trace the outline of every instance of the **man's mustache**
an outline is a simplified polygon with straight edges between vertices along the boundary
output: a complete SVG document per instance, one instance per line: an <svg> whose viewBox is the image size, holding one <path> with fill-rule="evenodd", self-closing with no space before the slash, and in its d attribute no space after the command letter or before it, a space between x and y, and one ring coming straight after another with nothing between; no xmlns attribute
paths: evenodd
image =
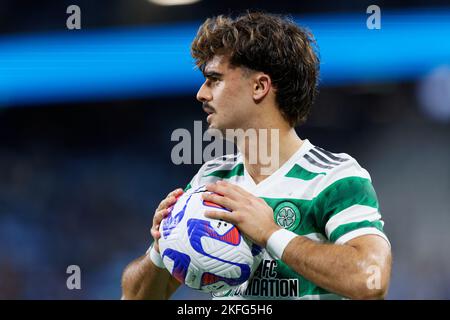
<svg viewBox="0 0 450 320"><path fill-rule="evenodd" d="M206 102L205 101L202 105L203 110L213 112L215 112L215 109L210 105Z"/></svg>

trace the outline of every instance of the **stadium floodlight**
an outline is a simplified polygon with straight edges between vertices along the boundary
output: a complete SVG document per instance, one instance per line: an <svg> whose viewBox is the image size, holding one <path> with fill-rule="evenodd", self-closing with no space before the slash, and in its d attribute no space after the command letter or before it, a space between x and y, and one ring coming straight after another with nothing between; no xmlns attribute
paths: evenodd
<svg viewBox="0 0 450 320"><path fill-rule="evenodd" d="M186 5L191 4L201 1L199 0L147 0L150 2L158 5L165 6Z"/></svg>

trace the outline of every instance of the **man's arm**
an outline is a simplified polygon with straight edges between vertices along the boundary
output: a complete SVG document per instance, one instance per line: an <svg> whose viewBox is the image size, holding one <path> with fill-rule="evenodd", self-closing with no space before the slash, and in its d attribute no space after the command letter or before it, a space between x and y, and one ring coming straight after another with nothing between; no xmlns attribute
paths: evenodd
<svg viewBox="0 0 450 320"><path fill-rule="evenodd" d="M170 297L180 284L165 268L160 268L155 265L150 257L150 251L149 253L135 260L128 265L123 273L122 280L122 299L169 299ZM167 195L167 196L159 205L155 212L153 219L153 224L151 230L151 234L154 239L152 249L159 255L159 246L158 241L161 236L159 229L161 221L169 214L169 207L175 204L178 197L183 193L183 189L176 189Z"/></svg>
<svg viewBox="0 0 450 320"><path fill-rule="evenodd" d="M288 244L283 253L282 260L295 271L319 286L327 290L352 299L383 299L386 295L389 284L391 268L391 251L390 246L386 240L376 235L366 235L351 240L344 245L332 244L323 244L315 242L305 237L297 236ZM380 277L372 282L373 277Z"/></svg>
<svg viewBox="0 0 450 320"><path fill-rule="evenodd" d="M122 299L137 299L141 300L146 299L153 299L158 300L169 299L174 292L179 287L180 283L174 278L170 274L166 269L161 269L154 265L148 255L144 255L130 263L124 271L122 279L122 289L123 294Z"/></svg>
<svg viewBox="0 0 450 320"><path fill-rule="evenodd" d="M373 234L357 237L343 244L325 243L318 243L304 237L291 233L294 237L285 248L281 257L284 262L295 271L319 286L346 297L356 299L370 299L383 298L388 288L391 268L391 251L389 243L381 237ZM219 211L210 211L205 214L209 218L225 220L233 224L254 243L263 247L267 246L268 241L272 234L283 229L274 222L272 209L267 205L265 201L249 193L238 186L222 181L212 184L208 184L207 188L212 194L203 194L204 199L221 205L231 210L231 212ZM369 289L368 282L374 270L380 273L380 289Z"/></svg>

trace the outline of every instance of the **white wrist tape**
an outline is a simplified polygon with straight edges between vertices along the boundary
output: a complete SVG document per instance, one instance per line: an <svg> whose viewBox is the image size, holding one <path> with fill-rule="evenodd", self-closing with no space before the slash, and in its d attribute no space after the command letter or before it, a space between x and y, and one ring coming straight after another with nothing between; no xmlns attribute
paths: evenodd
<svg viewBox="0 0 450 320"><path fill-rule="evenodd" d="M299 236L293 232L289 231L285 229L280 229L273 233L270 237L267 242L266 249L269 254L275 259L281 260L284 251L286 247L292 239Z"/></svg>
<svg viewBox="0 0 450 320"><path fill-rule="evenodd" d="M160 253L157 252L154 248L153 243L147 252L153 264L159 268L164 269L166 268L161 257Z"/></svg>

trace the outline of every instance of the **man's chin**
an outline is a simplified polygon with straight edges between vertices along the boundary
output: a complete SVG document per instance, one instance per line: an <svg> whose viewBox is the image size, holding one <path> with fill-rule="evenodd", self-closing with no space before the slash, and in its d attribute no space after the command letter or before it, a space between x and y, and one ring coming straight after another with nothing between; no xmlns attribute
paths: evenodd
<svg viewBox="0 0 450 320"><path fill-rule="evenodd" d="M226 133L229 128L225 126L220 124L216 121L211 121L208 123L208 127L207 130L209 134L214 136L218 136L220 135L222 139L226 139Z"/></svg>
<svg viewBox="0 0 450 320"><path fill-rule="evenodd" d="M209 135L214 136L223 135L224 133L224 131L216 127L214 123L210 123L208 126L207 130L206 130Z"/></svg>

